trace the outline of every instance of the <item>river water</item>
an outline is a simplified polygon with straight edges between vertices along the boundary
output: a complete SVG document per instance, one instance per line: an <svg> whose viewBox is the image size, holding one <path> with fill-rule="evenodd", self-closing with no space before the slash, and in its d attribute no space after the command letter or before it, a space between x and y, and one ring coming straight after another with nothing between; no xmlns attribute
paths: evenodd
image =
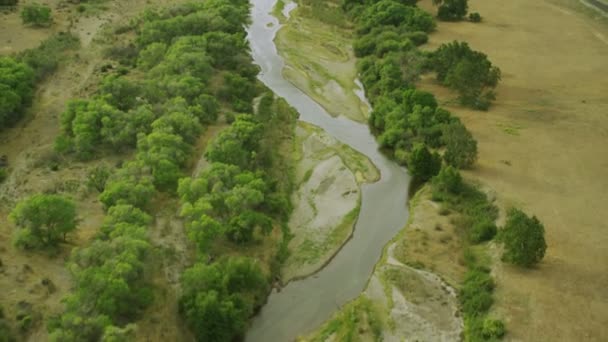
<svg viewBox="0 0 608 342"><path fill-rule="evenodd" d="M266 304L254 319L245 341L258 342L272 342L293 341L297 336L307 334L325 321L344 304L361 293L382 253L383 248L396 233L405 226L408 218L407 201L409 178L407 171L382 155L374 138L367 126L341 117L333 118L317 103L282 77L283 61L279 56L273 41L276 33L280 27L278 20L270 14L276 0L252 0L252 23L248 30L248 38L254 60L261 68L259 79L279 96L283 98L300 113L300 119L318 126L337 139L370 158L381 173L381 178L377 183L362 186L362 205L352 238L325 268L311 277L290 283L279 292L274 289Z"/></svg>

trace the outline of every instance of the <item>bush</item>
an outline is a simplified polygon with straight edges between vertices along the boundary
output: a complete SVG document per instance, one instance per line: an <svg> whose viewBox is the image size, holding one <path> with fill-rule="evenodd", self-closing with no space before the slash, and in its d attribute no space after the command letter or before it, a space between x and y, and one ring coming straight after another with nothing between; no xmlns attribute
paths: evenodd
<svg viewBox="0 0 608 342"><path fill-rule="evenodd" d="M58 67L60 63L65 57L67 51L72 50L78 47L80 42L78 37L70 33L65 33L61 32L50 37L44 41L36 48L26 50L19 55L20 60L27 64L34 70L35 78L38 82L54 72Z"/></svg>
<svg viewBox="0 0 608 342"><path fill-rule="evenodd" d="M52 23L51 11L50 7L36 3L32 3L34 4L25 5L22 10L21 15L22 20L24 24L31 24L39 27L48 26Z"/></svg>
<svg viewBox="0 0 608 342"><path fill-rule="evenodd" d="M474 243L479 243L490 240L497 234L497 229L496 225L492 222L487 221L483 221L477 222L470 228L469 235L469 240Z"/></svg>
<svg viewBox="0 0 608 342"><path fill-rule="evenodd" d="M34 72L30 67L23 63L17 61L10 57L0 57L0 129L14 123L22 117L25 107L30 104L33 95L34 85Z"/></svg>
<svg viewBox="0 0 608 342"><path fill-rule="evenodd" d="M18 2L18 0L0 0L0 6L15 6Z"/></svg>
<svg viewBox="0 0 608 342"><path fill-rule="evenodd" d="M88 187L96 190L101 193L105 190L105 185L110 175L109 169L104 165L97 166L90 171L87 177L87 185Z"/></svg>
<svg viewBox="0 0 608 342"><path fill-rule="evenodd" d="M437 152L432 153L427 149L425 145L419 144L414 147L409 157L408 168L412 175L420 181L424 182L437 175L441 167L441 158Z"/></svg>
<svg viewBox="0 0 608 342"><path fill-rule="evenodd" d="M65 241L65 235L70 232L76 229L76 207L72 201L59 195L51 195L39 194L31 197L18 203L16 207L10 213L9 218L22 230L16 234L15 244L21 248L36 248L56 245L61 241Z"/></svg>
<svg viewBox="0 0 608 342"><path fill-rule="evenodd" d="M505 250L503 256L503 260L520 266L530 267L541 261L544 256L547 247L544 236L544 226L535 216L529 217L519 209L510 209L507 215L507 221L500 234L500 240L505 244Z"/></svg>
<svg viewBox="0 0 608 342"><path fill-rule="evenodd" d="M440 20L447 21L457 21L462 19L466 15L468 8L467 0L433 0L435 4L439 4L438 11L437 15Z"/></svg>
<svg viewBox="0 0 608 342"><path fill-rule="evenodd" d="M492 293L495 285L494 282L489 273L484 270L477 268L467 272L460 294L460 300L464 313L469 317L479 316L485 314L489 309L493 303Z"/></svg>
<svg viewBox="0 0 608 342"><path fill-rule="evenodd" d="M489 319L485 319L483 322L482 332L482 336L486 339L490 340L495 339L499 339L503 337L505 333L505 327L503 322L499 320Z"/></svg>
<svg viewBox="0 0 608 342"><path fill-rule="evenodd" d="M442 136L443 141L447 147L443 157L447 163L455 167L463 169L472 167L477 158L477 142L463 124L459 122L454 122L445 126L444 125Z"/></svg>
<svg viewBox="0 0 608 342"><path fill-rule="evenodd" d="M448 165L442 168L441 169L437 176L434 177L432 181L434 198L436 193L443 194L458 194L462 191L463 187L463 181L461 176L458 170Z"/></svg>
<svg viewBox="0 0 608 342"><path fill-rule="evenodd" d="M475 12L471 13L468 15L469 21L476 23L481 22L482 18L479 13Z"/></svg>

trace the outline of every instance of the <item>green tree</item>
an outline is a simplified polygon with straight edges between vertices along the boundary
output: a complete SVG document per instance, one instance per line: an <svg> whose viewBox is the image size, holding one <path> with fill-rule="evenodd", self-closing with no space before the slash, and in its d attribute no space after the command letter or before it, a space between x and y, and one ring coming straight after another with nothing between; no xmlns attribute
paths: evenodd
<svg viewBox="0 0 608 342"><path fill-rule="evenodd" d="M433 3L438 6L438 11L437 15L440 20L449 21L457 21L462 19L466 15L468 8L467 0L433 0Z"/></svg>
<svg viewBox="0 0 608 342"><path fill-rule="evenodd" d="M441 169L437 176L434 177L432 181L434 195L435 193L446 194L458 194L462 191L463 187L463 181L461 176L457 169L456 169L451 166L447 165Z"/></svg>
<svg viewBox="0 0 608 342"><path fill-rule="evenodd" d="M535 216L529 217L521 210L513 208L507 213L507 221L504 227L500 233L500 240L504 243L505 249L503 256L503 260L518 265L526 267L530 267L541 261L544 256L547 247L544 236L544 226Z"/></svg>
<svg viewBox="0 0 608 342"><path fill-rule="evenodd" d="M44 26L48 26L52 23L51 11L50 7L36 3L32 3L24 6L21 12L21 17L24 24L31 24L40 27Z"/></svg>
<svg viewBox="0 0 608 342"><path fill-rule="evenodd" d="M12 221L22 229L16 234L15 243L18 247L25 248L32 248L50 246L55 246L61 241L65 241L66 234L76 229L77 224L76 213L76 207L72 201L60 195L54 195L38 194L18 203L9 216Z"/></svg>
<svg viewBox="0 0 608 342"><path fill-rule="evenodd" d="M463 124L459 122L453 122L453 123L446 125L443 130L442 138L446 146L446 150L444 154L444 158L447 163L455 167L463 169L472 167L477 159L477 142Z"/></svg>
<svg viewBox="0 0 608 342"><path fill-rule="evenodd" d="M14 59L10 57L0 57L0 129L15 122L20 119L26 106L30 103L33 95L34 83L34 72L30 67L23 63L18 62Z"/></svg>
<svg viewBox="0 0 608 342"><path fill-rule="evenodd" d="M412 175L420 181L424 182L430 179L438 173L441 167L441 158L437 152L431 153L425 145L421 144L417 144L411 151L408 163L408 169Z"/></svg>

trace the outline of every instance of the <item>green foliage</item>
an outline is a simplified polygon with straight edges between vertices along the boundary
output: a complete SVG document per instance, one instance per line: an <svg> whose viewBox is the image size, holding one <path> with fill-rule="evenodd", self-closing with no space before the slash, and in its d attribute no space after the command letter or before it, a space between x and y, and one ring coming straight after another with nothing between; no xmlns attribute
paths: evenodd
<svg viewBox="0 0 608 342"><path fill-rule="evenodd" d="M437 175L441 167L441 158L438 153L431 153L425 145L419 144L413 148L408 161L408 170L414 177L423 182L428 180Z"/></svg>
<svg viewBox="0 0 608 342"><path fill-rule="evenodd" d="M11 212L9 217L20 229L15 238L15 245L21 248L37 248L51 246L55 246L60 242L65 240L65 235L70 232L76 229L77 224L76 215L76 209L74 204L71 200L59 195L52 195L38 194L20 202L16 206Z"/></svg>
<svg viewBox="0 0 608 342"><path fill-rule="evenodd" d="M104 205L106 209L118 204L128 204L141 209L146 208L155 189L152 183L152 178L148 169L140 162L131 162L124 166L108 179L105 186L104 192L100 195L99 199Z"/></svg>
<svg viewBox="0 0 608 342"><path fill-rule="evenodd" d="M99 165L92 169L89 173L87 177L87 183L88 187L96 190L100 193L104 191L105 187L107 181L110 176L110 170L104 165Z"/></svg>
<svg viewBox="0 0 608 342"><path fill-rule="evenodd" d="M469 234L469 240L473 243L479 243L493 239L497 232L497 227L493 222L485 221L477 222L471 227Z"/></svg>
<svg viewBox="0 0 608 342"><path fill-rule="evenodd" d="M441 199L447 194L457 195L461 193L463 189L463 181L459 171L449 165L442 168L436 177L434 177L432 181L433 197Z"/></svg>
<svg viewBox="0 0 608 342"><path fill-rule="evenodd" d="M480 14L476 12L472 12L474 13L470 13L468 17L469 21L476 23L481 22L482 20L482 18Z"/></svg>
<svg viewBox="0 0 608 342"><path fill-rule="evenodd" d="M245 333L247 319L251 316L255 307L260 304L265 295L268 288L268 283L256 262L244 257L228 257L210 265L198 263L184 272L182 280L183 294L180 300L180 312L194 333L198 341L231 341Z"/></svg>
<svg viewBox="0 0 608 342"><path fill-rule="evenodd" d="M263 126L254 116L246 114L242 114L236 116L234 121L229 128L223 130L217 138L208 147L205 155L209 161L236 165L242 168L250 169L254 167L256 162L256 156L259 149L259 145L263 132Z"/></svg>
<svg viewBox="0 0 608 342"><path fill-rule="evenodd" d="M489 319L485 319L483 322L482 335L484 338L489 340L494 339L499 339L503 337L505 333L505 327L503 322L499 320Z"/></svg>
<svg viewBox="0 0 608 342"><path fill-rule="evenodd" d="M474 139L469 131L459 122L454 122L443 127L443 131L442 138L446 146L446 150L444 154L444 160L451 165L458 168L470 168L475 162L477 158L477 143Z"/></svg>
<svg viewBox="0 0 608 342"><path fill-rule="evenodd" d="M252 240L254 231L257 227L264 233L269 233L272 228L272 221L268 216L260 212L264 206L266 197L269 193L268 185L260 176L249 171L243 171L234 165L221 164L216 162L196 179L185 178L180 181L178 192L184 204L181 215L186 218L188 232L190 237L199 247L203 253L207 250L210 242L219 235L225 235L231 240L238 243L244 243Z"/></svg>
<svg viewBox="0 0 608 342"><path fill-rule="evenodd" d="M500 234L500 240L504 243L505 249L503 256L503 260L524 267L530 267L541 261L544 256L547 247L544 236L544 226L535 216L529 217L522 211L518 209L510 209L507 215L507 221Z"/></svg>
<svg viewBox="0 0 608 342"><path fill-rule="evenodd" d="M492 90L497 84L501 76L500 69L492 65L485 54L471 49L467 43L455 41L451 43L443 44L433 53L429 63L430 68L437 72L437 79L447 86L458 92L461 103L468 106L479 109L486 110L495 96Z"/></svg>
<svg viewBox="0 0 608 342"><path fill-rule="evenodd" d="M32 3L24 6L21 12L21 17L24 24L30 24L34 26L41 27L48 26L52 23L51 8L47 6L36 3Z"/></svg>
<svg viewBox="0 0 608 342"><path fill-rule="evenodd" d="M456 21L461 20L466 14L468 10L468 5L467 0L432 0L438 7L437 17L441 20L446 21Z"/></svg>
<svg viewBox="0 0 608 342"><path fill-rule="evenodd" d="M10 57L0 57L0 128L3 128L10 124L14 123L22 117L25 108L31 101L33 95L34 81L34 73L32 69L24 63L17 61Z"/></svg>
<svg viewBox="0 0 608 342"><path fill-rule="evenodd" d="M68 52L77 48L80 43L78 37L70 33L61 32L50 37L44 41L36 48L26 50L18 55L19 59L28 65L34 70L35 78L38 81L42 80L57 70L60 64L66 57Z"/></svg>
<svg viewBox="0 0 608 342"><path fill-rule="evenodd" d="M20 0L0 0L0 6L15 6L18 2Z"/></svg>

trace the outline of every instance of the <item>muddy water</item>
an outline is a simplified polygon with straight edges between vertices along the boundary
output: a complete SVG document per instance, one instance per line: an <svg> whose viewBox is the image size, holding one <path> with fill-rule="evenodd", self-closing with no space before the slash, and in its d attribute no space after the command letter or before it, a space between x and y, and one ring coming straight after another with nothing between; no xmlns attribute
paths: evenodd
<svg viewBox="0 0 608 342"><path fill-rule="evenodd" d="M404 169L389 160L378 151L378 145L366 126L341 117L333 118L318 104L282 77L283 61L279 56L273 41L280 24L270 13L276 0L252 0L252 23L247 32L254 60L262 69L258 78L278 95L286 99L300 114L300 119L318 126L337 139L368 156L381 172L381 180L376 183L362 186L362 206L353 237L326 267L316 274L303 280L291 282L279 292L274 291L261 311L255 318L246 337L246 341L274 342L292 341L299 335L306 334L326 320L341 306L362 292L385 245L406 223L408 216L406 203L408 191L409 177Z"/></svg>

